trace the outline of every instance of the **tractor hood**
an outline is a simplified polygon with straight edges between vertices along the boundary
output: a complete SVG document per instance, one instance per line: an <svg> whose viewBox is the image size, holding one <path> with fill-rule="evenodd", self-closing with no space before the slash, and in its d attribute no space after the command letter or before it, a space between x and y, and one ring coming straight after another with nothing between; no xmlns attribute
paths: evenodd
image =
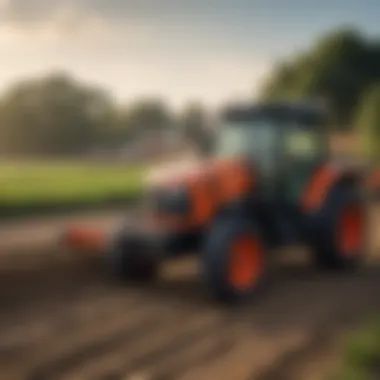
<svg viewBox="0 0 380 380"><path fill-rule="evenodd" d="M201 176L213 163L206 162L196 159L191 160L186 160L181 162L167 163L154 168L147 173L146 180L146 184L150 187L167 187L171 185L177 184L181 184L185 183L189 179L195 176Z"/></svg>
<svg viewBox="0 0 380 380"><path fill-rule="evenodd" d="M161 194L160 199L164 199L161 204L166 205L160 210L165 214L176 215L180 216L187 226L200 227L206 224L219 208L237 199L245 197L252 189L255 183L254 169L244 160L238 159L228 160L195 160L159 167L147 175L147 185L150 190L158 190L158 194Z"/></svg>

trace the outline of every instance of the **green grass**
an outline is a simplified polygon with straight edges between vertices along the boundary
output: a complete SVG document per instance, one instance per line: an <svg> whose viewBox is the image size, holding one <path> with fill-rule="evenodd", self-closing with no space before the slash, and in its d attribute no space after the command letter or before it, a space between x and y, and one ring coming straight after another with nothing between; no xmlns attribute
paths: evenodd
<svg viewBox="0 0 380 380"><path fill-rule="evenodd" d="M344 355L344 359L342 371L338 376L333 378L332 380L367 380L380 379L380 317L367 326L351 336L348 341Z"/></svg>
<svg viewBox="0 0 380 380"><path fill-rule="evenodd" d="M14 162L0 164L0 214L22 213L32 209L44 209L62 206L86 205L95 205L110 202L127 200L137 196L141 192L144 169L143 165L108 164L64 162L39 162L31 163Z"/></svg>

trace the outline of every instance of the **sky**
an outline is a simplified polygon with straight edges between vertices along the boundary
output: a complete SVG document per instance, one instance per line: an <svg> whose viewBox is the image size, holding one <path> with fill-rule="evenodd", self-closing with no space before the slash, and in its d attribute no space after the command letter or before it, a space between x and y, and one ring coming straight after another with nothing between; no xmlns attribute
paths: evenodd
<svg viewBox="0 0 380 380"><path fill-rule="evenodd" d="M180 107L188 101L201 101L210 106L216 106L231 99L253 97L273 65L277 60L308 47L317 36L335 27L354 26L373 36L380 36L380 0L129 0L0 0L0 92L17 80L54 71L68 71L81 80L100 85L110 90L120 102L127 102L137 98L163 96L173 107Z"/></svg>

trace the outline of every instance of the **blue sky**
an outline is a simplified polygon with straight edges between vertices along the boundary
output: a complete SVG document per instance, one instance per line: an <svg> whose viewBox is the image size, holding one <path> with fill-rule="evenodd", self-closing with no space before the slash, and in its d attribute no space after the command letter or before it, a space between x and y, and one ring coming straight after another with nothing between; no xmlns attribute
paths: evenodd
<svg viewBox="0 0 380 380"><path fill-rule="evenodd" d="M189 0L0 0L0 89L4 89L17 78L34 75L57 69L71 71L81 79L101 84L110 89L121 102L144 96L164 96L172 105L179 106L189 100L200 100L214 106L231 98L252 96L276 60L297 50L307 48L314 38L334 27L353 26L362 30L372 36L380 37L380 0Z"/></svg>

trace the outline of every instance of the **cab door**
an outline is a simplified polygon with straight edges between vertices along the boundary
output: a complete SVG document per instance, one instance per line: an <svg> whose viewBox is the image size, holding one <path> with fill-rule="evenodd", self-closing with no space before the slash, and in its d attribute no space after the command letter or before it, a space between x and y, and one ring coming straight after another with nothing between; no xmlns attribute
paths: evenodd
<svg viewBox="0 0 380 380"><path fill-rule="evenodd" d="M281 162L281 140L279 135L278 126L272 121L263 121L263 125L261 128L257 128L255 135L256 140L255 147L253 154L255 163L257 166L259 178L260 198L264 201L271 201L277 197L280 177L280 169L279 162Z"/></svg>
<svg viewBox="0 0 380 380"><path fill-rule="evenodd" d="M301 197L304 192L312 174L323 158L322 156L324 151L323 141L319 132L309 127L301 125L292 125L284 133L283 140L284 158L283 156L284 164L283 193L286 200L293 204L298 204Z"/></svg>

